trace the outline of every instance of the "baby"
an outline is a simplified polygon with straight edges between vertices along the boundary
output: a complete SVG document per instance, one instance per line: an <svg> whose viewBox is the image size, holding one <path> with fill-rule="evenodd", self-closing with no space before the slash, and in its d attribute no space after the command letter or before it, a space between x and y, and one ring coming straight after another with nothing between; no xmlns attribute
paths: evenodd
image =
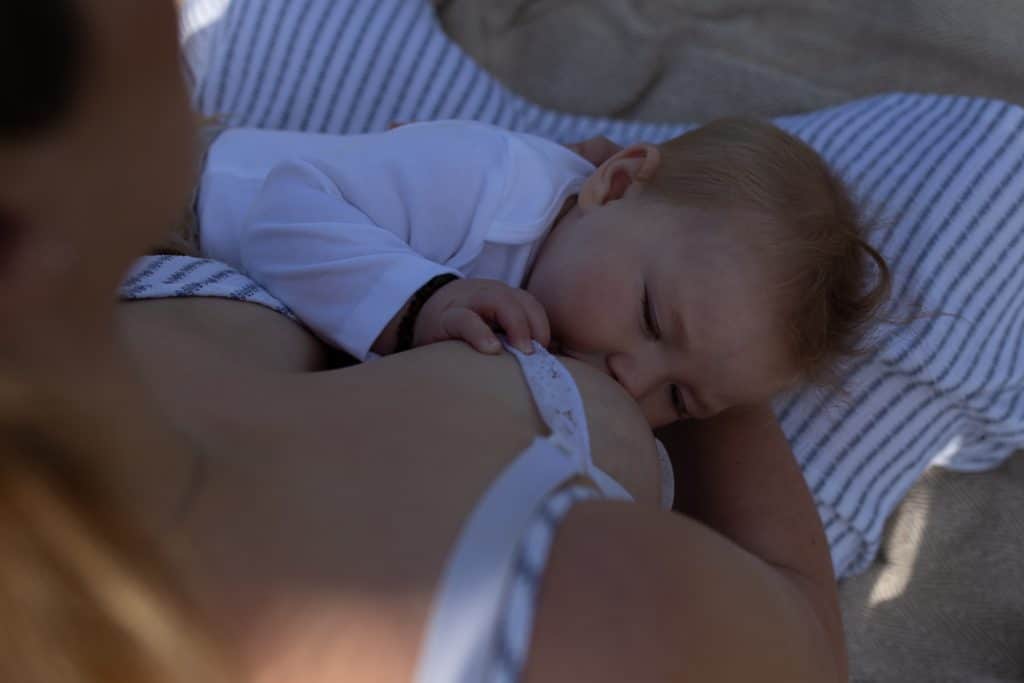
<svg viewBox="0 0 1024 683"><path fill-rule="evenodd" d="M862 332L886 294L890 277L883 258L867 244L853 205L842 185L810 147L767 122L724 118L659 145L633 144L596 167L565 147L543 139L478 123L453 121L407 125L386 133L344 137L249 130L226 131L211 148L203 176L198 204L202 253L243 270L288 306L325 341L360 360L449 339L464 340L482 352L499 353L498 328L516 346L529 351L533 338L556 352L593 365L619 382L636 400L653 427L688 418L708 418L734 406L761 403L798 382L828 380L837 361L856 352Z"/></svg>

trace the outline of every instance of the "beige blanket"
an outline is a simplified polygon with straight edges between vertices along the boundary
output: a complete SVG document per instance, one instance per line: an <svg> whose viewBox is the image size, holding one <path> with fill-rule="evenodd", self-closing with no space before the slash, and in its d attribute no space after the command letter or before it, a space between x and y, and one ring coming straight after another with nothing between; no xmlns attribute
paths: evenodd
<svg viewBox="0 0 1024 683"><path fill-rule="evenodd" d="M441 3L447 30L480 63L514 89L543 104L574 112L659 120L698 121L733 113L772 115L800 112L883 91L904 90L982 95L1024 103L1024 4L1019 0L450 0Z"/></svg>
<svg viewBox="0 0 1024 683"><path fill-rule="evenodd" d="M1024 104L1024 0L441 0L441 11L447 30L470 54L516 91L544 104L572 112L673 121L699 121L734 113L773 115L801 112L884 91L909 90L984 95ZM933 470L927 473L892 519L881 556L869 572L847 582L840 588L855 682L1024 681L1024 452L995 472L967 475Z"/></svg>
<svg viewBox="0 0 1024 683"><path fill-rule="evenodd" d="M1020 453L996 471L979 474L961 474L932 469L918 483L890 521L881 554L868 573L848 580L840 588L853 674L858 681L903 681L936 683L958 681L1024 681L1024 453Z"/></svg>

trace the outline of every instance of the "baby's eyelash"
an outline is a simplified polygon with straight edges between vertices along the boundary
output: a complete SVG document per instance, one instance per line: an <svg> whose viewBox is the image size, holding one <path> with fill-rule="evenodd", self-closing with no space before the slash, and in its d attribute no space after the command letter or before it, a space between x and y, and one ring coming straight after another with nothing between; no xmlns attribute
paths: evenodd
<svg viewBox="0 0 1024 683"><path fill-rule="evenodd" d="M682 397L677 385L673 384L669 386L670 399L672 404L677 413L682 417L689 417L690 415L686 407L685 402Z"/></svg>
<svg viewBox="0 0 1024 683"><path fill-rule="evenodd" d="M656 328L651 310L649 297L647 289L645 285L644 290L642 304L643 308L644 324L646 331L653 336L657 336Z"/></svg>

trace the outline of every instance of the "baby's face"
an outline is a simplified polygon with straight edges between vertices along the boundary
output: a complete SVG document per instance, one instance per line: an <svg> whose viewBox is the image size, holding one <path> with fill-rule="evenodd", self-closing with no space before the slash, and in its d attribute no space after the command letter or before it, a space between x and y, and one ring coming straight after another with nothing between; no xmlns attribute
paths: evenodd
<svg viewBox="0 0 1024 683"><path fill-rule="evenodd" d="M788 356L774 283L780 281L766 264L770 260L744 244L735 227L760 218L748 211L732 210L706 211L677 207L627 195L621 199L596 206L575 206L548 236L525 286L546 307L556 351L591 364L614 378L637 400L652 426L662 426L678 419L711 417L733 406L762 403L793 383L796 375Z"/></svg>

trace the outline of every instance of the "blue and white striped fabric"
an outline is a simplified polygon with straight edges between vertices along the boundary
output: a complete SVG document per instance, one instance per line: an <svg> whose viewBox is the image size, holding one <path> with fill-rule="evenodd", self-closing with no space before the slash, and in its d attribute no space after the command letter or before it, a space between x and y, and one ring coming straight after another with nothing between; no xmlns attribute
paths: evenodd
<svg viewBox="0 0 1024 683"><path fill-rule="evenodd" d="M223 263L209 259L180 256L161 255L144 257L136 262L121 283L120 294L121 298L135 300L161 298L205 297L230 299L258 304L272 309L295 320L294 315L286 306L249 278Z"/></svg>
<svg viewBox="0 0 1024 683"><path fill-rule="evenodd" d="M193 0L184 10L187 52L198 82L197 101L205 114L223 114L232 125L324 132L340 134L386 130L390 123L455 118L479 120L560 140L579 139L601 134L617 139L669 138L686 128L679 125L658 125L574 116L543 109L508 91L444 35L430 2L420 0L236 0Z"/></svg>
<svg viewBox="0 0 1024 683"><path fill-rule="evenodd" d="M779 125L808 141L845 177L869 215L886 225L874 240L893 266L896 300L923 311L910 324L882 326L879 352L853 365L846 379L846 396L832 400L808 389L779 399L777 410L820 508L838 575L846 576L865 569L876 552L887 516L930 462L966 470L992 468L1024 441L1024 112L1016 106L974 98L897 94L877 97L810 114L780 119ZM390 122L451 118L477 119L567 142L602 134L622 143L670 138L690 126L618 121L565 114L540 108L502 87L444 35L426 0L196 0L185 9L186 26L200 27L188 38L198 104L205 114L224 113L233 124L348 134L385 129Z"/></svg>

